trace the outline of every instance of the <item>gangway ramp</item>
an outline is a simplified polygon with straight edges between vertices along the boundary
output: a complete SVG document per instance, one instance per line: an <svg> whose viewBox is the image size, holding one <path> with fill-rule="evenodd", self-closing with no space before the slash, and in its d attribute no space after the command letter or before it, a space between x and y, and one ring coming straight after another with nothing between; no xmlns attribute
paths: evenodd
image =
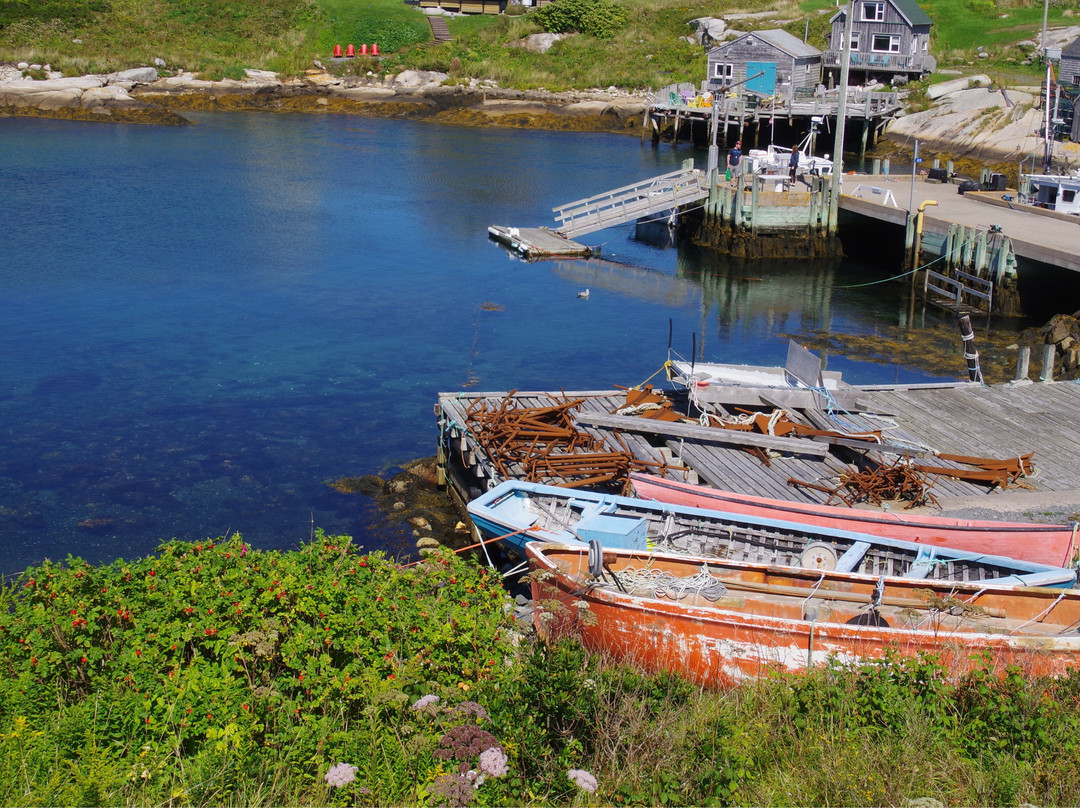
<svg viewBox="0 0 1080 808"><path fill-rule="evenodd" d="M709 190L706 173L698 169L684 169L554 208L555 217L559 224L556 231L569 239L610 227L634 221L643 217L657 217L669 214L680 206L700 202L709 196Z"/></svg>

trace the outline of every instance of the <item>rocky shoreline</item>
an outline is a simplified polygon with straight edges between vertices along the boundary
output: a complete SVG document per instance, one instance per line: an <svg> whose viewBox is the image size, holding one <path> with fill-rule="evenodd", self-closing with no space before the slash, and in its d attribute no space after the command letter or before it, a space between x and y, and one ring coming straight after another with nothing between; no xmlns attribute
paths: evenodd
<svg viewBox="0 0 1080 808"><path fill-rule="evenodd" d="M247 80L206 81L188 73L160 78L155 68L140 68L113 74L72 78L27 79L17 67L8 65L0 72L0 115L172 125L191 123L182 115L185 110L252 110L272 112L330 113L427 120L468 125L584 131L640 132L642 117L649 104L650 94L620 92L615 90L566 93L508 90L483 82L445 85L446 73L410 71L387 77L338 77L323 69L308 70L303 77L284 79L266 71L248 71Z"/></svg>
<svg viewBox="0 0 1080 808"><path fill-rule="evenodd" d="M189 124L185 110L252 110L268 112L327 113L423 120L461 125L640 134L652 93L603 90L561 93L507 89L473 79L450 85L444 72L405 71L396 75L338 76L318 65L300 77L283 79L267 71L248 70L245 80L205 81L188 72L163 77L155 67L144 67L112 74L65 78L50 72L47 66L27 66L48 77L38 80L23 77L24 66L0 65L0 115L167 125ZM1038 135L1042 119L1038 88L996 88L988 77L980 74L934 85L929 92L933 107L889 121L883 138L906 150L918 139L923 153L989 165L1012 165L1043 153L1043 141ZM1080 143L1056 143L1055 156L1058 168L1080 167Z"/></svg>

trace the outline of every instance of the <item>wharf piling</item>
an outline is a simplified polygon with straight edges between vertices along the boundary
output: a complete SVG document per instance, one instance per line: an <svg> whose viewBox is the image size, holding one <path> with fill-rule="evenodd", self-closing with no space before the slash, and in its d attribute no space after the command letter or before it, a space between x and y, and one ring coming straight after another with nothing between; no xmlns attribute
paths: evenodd
<svg viewBox="0 0 1080 808"><path fill-rule="evenodd" d="M743 173L730 182L713 182L707 199L698 217L688 217L684 231L694 243L734 256L750 258L824 257L838 254L839 244L830 236L829 205L830 187L823 177L805 175L794 181L785 176Z"/></svg>

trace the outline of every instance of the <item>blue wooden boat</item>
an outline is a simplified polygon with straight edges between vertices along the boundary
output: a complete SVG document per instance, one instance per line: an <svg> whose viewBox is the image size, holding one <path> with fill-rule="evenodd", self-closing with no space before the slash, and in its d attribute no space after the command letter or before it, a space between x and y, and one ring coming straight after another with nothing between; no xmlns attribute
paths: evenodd
<svg viewBox="0 0 1080 808"><path fill-rule="evenodd" d="M468 510L481 539L496 542L513 554L524 559L527 542L538 541L570 545L598 542L601 547L673 553L726 560L934 582L992 582L996 585L1072 587L1076 580L1076 570L1022 560L868 535L851 531L714 510L703 509L601 493L509 480L469 503Z"/></svg>

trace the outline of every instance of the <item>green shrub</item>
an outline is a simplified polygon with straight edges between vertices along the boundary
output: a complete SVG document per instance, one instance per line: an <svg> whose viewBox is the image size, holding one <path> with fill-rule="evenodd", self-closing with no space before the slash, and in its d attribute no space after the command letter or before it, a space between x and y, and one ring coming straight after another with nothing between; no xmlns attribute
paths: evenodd
<svg viewBox="0 0 1080 808"><path fill-rule="evenodd" d="M629 14L625 8L610 0L557 0L544 6L531 16L548 33L558 33L579 32L599 38L609 38L617 31L626 26L629 20Z"/></svg>
<svg viewBox="0 0 1080 808"><path fill-rule="evenodd" d="M420 758L403 750L399 741L409 704L422 694L441 694L447 703L506 686L515 671L504 591L495 577L445 552L407 569L378 554L362 555L348 538L319 535L295 553L253 552L237 535L225 542L167 543L154 557L95 568L76 558L32 568L0 593L0 805L29 788L44 803L61 804L50 775L55 768L94 759L95 750L108 750L123 774L98 777L107 803L122 803L141 792L137 801L164 802L179 797L198 803L230 801L252 784L275 780L274 768L313 783L329 766L347 758L364 767L362 787L377 789L386 802L412 802Z"/></svg>

